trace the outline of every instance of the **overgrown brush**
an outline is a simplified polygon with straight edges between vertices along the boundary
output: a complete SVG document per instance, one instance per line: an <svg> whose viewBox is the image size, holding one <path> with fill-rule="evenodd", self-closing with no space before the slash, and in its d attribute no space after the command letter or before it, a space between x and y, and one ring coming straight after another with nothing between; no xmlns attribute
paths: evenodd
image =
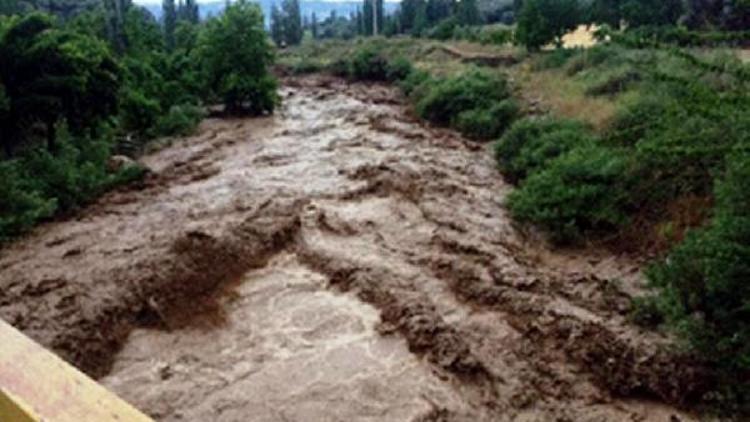
<svg viewBox="0 0 750 422"><path fill-rule="evenodd" d="M592 134L582 123L573 120L557 119L549 117L537 118L532 117L520 120L513 124L503 136L495 145L495 156L501 170L506 178L513 183L522 182L526 177L543 168L552 160L577 147L590 145L595 142Z"/></svg>
<svg viewBox="0 0 750 422"><path fill-rule="evenodd" d="M746 379L750 374L750 258L750 190L747 185L750 178L750 154L746 149L733 153L726 173L716 185L716 206L713 218L707 226L691 232L683 243L675 248L666 259L651 268L646 275L660 294L651 300L667 323L685 340L690 347L719 369L722 379L718 398L725 401L722 405L734 405L748 410L750 394Z"/></svg>
<svg viewBox="0 0 750 422"><path fill-rule="evenodd" d="M461 112L477 109L488 109L496 102L503 101L510 97L510 90L506 80L499 75L477 69L472 69L459 75L438 80L433 83L431 89L418 99L415 109L420 116L434 123L447 126L453 124Z"/></svg>
<svg viewBox="0 0 750 422"><path fill-rule="evenodd" d="M415 102L415 110L420 117L439 125L452 127L469 137L479 140L487 140L499 137L512 122L519 112L519 107L512 98L509 86L505 78L498 74L476 69L472 69L456 76L439 79L429 79L428 83L423 82L416 87L409 87Z"/></svg>
<svg viewBox="0 0 750 422"><path fill-rule="evenodd" d="M623 177L627 167L627 159L620 151L596 145L589 145L574 149L549 162L547 167L531 175L509 196L508 205L514 217L521 221L531 222L544 228L556 243L570 243L579 241L587 235L610 232L627 222L627 215L624 208L627 200L626 181Z"/></svg>
<svg viewBox="0 0 750 422"><path fill-rule="evenodd" d="M487 109L481 109L477 108L461 112L455 120L455 126L457 130L469 138L477 140L490 140L495 139L503 133L512 123L519 113L520 108L514 99L507 99L495 103Z"/></svg>
<svg viewBox="0 0 750 422"><path fill-rule="evenodd" d="M44 148L30 148L21 153L17 158L0 162L0 241L8 240L23 233L40 221L52 216L56 213L69 211L86 204L113 187L142 177L145 171L139 166L129 166L111 173L107 168L107 162L110 155L110 142L106 140L96 140L70 137L63 129L59 135L58 150L54 155Z"/></svg>

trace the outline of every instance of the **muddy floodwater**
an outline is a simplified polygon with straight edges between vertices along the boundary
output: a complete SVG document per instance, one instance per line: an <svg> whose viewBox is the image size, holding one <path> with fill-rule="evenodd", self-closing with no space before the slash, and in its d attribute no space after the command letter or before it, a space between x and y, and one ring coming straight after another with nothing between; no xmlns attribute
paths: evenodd
<svg viewBox="0 0 750 422"><path fill-rule="evenodd" d="M0 316L159 421L689 421L691 416L676 409L698 391L699 377L663 350L665 339L628 324L629 296L643 286L638 265L602 251L552 251L534 233L520 233L502 204L512 187L504 183L494 164L490 147L469 142L450 131L427 127L411 117L395 90L383 86L349 85L334 79L310 77L285 81L282 106L275 116L253 119L208 119L197 133L141 160L153 171L144 182L109 194L69 220L47 224L0 252Z"/></svg>

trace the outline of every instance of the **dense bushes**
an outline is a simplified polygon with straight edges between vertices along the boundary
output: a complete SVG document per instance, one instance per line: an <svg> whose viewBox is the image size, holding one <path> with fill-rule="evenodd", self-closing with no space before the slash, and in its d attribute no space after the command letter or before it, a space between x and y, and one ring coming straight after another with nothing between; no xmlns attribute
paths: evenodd
<svg viewBox="0 0 750 422"><path fill-rule="evenodd" d="M473 69L456 76L427 81L430 85L415 96L415 109L418 115L423 118L439 125L450 126L457 128L467 135L482 139L489 139L499 136L516 115L517 107L511 98L511 93L507 82L502 76L490 72Z"/></svg>
<svg viewBox="0 0 750 422"><path fill-rule="evenodd" d="M456 129L466 136L473 139L480 140L488 140L493 139L502 134L510 125L519 113L519 107L515 101L511 99L506 99L493 104L487 109L476 108L461 112L457 117L455 121L455 125Z"/></svg>
<svg viewBox="0 0 750 422"><path fill-rule="evenodd" d="M351 59L343 58L336 60L329 65L329 71L335 75L361 81L379 81L398 82L407 78L411 75L413 68L410 61L404 57L400 56L393 58L388 57L382 49L375 45L367 44L354 51L352 55Z"/></svg>
<svg viewBox="0 0 750 422"><path fill-rule="evenodd" d="M431 90L416 103L416 111L422 117L437 124L448 125L452 123L460 113L469 110L487 108L495 102L504 100L509 97L509 89L505 79L487 72L474 69L454 77L445 78L434 82Z"/></svg>
<svg viewBox="0 0 750 422"><path fill-rule="evenodd" d="M106 166L110 153L110 142L106 141L72 137L63 131L58 140L58 150L54 155L45 148L30 148L13 160L0 161L0 243L24 232L41 220L48 218L58 212L69 211L92 200L105 191L116 185L140 178L143 174L142 168L137 166L126 167L113 173L108 171Z"/></svg>
<svg viewBox="0 0 750 422"><path fill-rule="evenodd" d="M655 43L664 43L684 47L742 47L750 44L750 31L693 31L680 26L646 26L633 29L624 33L617 33L613 34L616 38L618 42L636 47L641 47L651 45Z"/></svg>
<svg viewBox="0 0 750 422"><path fill-rule="evenodd" d="M689 344L704 357L722 370L727 388L740 403L748 404L748 387L745 383L750 372L750 257L750 190L747 185L750 178L750 155L747 150L734 153L726 174L716 186L716 207L713 218L708 226L691 232L683 243L675 248L664 261L650 269L647 276L662 294L656 300L659 310L666 319Z"/></svg>
<svg viewBox="0 0 750 422"><path fill-rule="evenodd" d="M512 97L512 93L505 77L501 73L475 68L471 68L453 76L437 77L424 70L414 68L410 61L402 56L389 57L385 49L377 44L368 43L360 47L350 54L351 58L339 58L329 65L328 70L335 75L362 81L386 81L396 83L413 104L415 112L422 118L438 125L455 128L469 138L480 140L489 140L498 138L518 115L520 107Z"/></svg>
<svg viewBox="0 0 750 422"><path fill-rule="evenodd" d="M528 118L516 122L495 145L495 156L500 167L506 177L514 183L518 183L534 172L545 167L552 160L580 146L586 146L594 143L593 137L581 122L570 120L561 120L550 118Z"/></svg>
<svg viewBox="0 0 750 422"><path fill-rule="evenodd" d="M188 135L192 133L200 122L206 115L205 110L201 107L188 104L177 105L172 106L167 113L160 117L157 121L155 129L156 136Z"/></svg>
<svg viewBox="0 0 750 422"><path fill-rule="evenodd" d="M623 186L624 182L622 177L627 167L627 160L617 151L594 145L574 149L556 159L550 161L548 166L532 175L521 185L520 189L510 195L508 205L514 216L520 220L536 223L547 230L555 242L566 243L581 239L583 235L615 229L626 221L624 206L626 198Z"/></svg>
<svg viewBox="0 0 750 422"><path fill-rule="evenodd" d="M455 19L449 18L442 21L427 32L427 37L440 40L462 40L479 43L485 45L504 45L513 42L513 32L511 28L500 25L472 26L460 25Z"/></svg>
<svg viewBox="0 0 750 422"><path fill-rule="evenodd" d="M52 198L45 198L37 191L29 190L22 175L17 161L0 161L0 201L0 243L27 230L40 220L49 217L56 211L56 201Z"/></svg>
<svg viewBox="0 0 750 422"><path fill-rule="evenodd" d="M388 65L388 61L381 51L372 46L366 46L357 50L352 57L350 65L350 76L356 80L383 81L387 80Z"/></svg>
<svg viewBox="0 0 750 422"><path fill-rule="evenodd" d="M585 235L618 227L626 221L625 209L626 201L626 171L628 163L620 151L604 147L583 124L575 121L546 118L528 118L516 122L495 145L496 158L505 176L514 183L520 183L520 188L510 196L508 205L514 216L520 220L535 223L546 229L554 241L567 243L579 240Z"/></svg>

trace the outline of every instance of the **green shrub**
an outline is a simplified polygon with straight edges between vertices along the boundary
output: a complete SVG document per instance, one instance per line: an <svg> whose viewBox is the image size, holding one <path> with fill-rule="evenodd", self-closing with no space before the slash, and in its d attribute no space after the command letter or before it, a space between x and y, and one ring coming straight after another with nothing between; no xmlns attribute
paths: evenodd
<svg viewBox="0 0 750 422"><path fill-rule="evenodd" d="M428 32L428 38L446 41L454 37L454 31L455 31L458 25L457 19L454 17L449 17L441 21L431 29Z"/></svg>
<svg viewBox="0 0 750 422"><path fill-rule="evenodd" d="M517 104L514 100L509 99L495 103L488 109L473 109L462 112L458 115L455 123L456 129L468 137L477 140L488 140L497 138L507 129L518 114L519 108Z"/></svg>
<svg viewBox="0 0 750 422"><path fill-rule="evenodd" d="M615 95L623 92L642 79L641 75L638 71L631 69L621 69L609 74L602 80L587 88L586 95L594 96L609 95Z"/></svg>
<svg viewBox="0 0 750 422"><path fill-rule="evenodd" d="M383 81L387 80L389 63L380 50L372 46L368 45L357 50L354 54L351 61L351 77L356 80L369 81Z"/></svg>
<svg viewBox="0 0 750 422"><path fill-rule="evenodd" d="M141 166L130 166L122 169L116 173L108 173L106 166L110 153L108 140L94 140L70 136L65 129L60 129L58 136L58 143L55 155L43 148L26 149L17 159L0 162L0 241L8 240L23 233L40 221L50 217L56 213L69 211L89 202L112 187L139 179L146 173Z"/></svg>
<svg viewBox="0 0 750 422"><path fill-rule="evenodd" d="M580 122L571 120L565 120L546 117L542 118L531 118L516 121L495 145L495 157L504 176L513 183L518 183L535 171L541 169L551 160L577 147L594 143L589 130Z"/></svg>
<svg viewBox="0 0 750 422"><path fill-rule="evenodd" d="M653 296L635 297L632 302L632 306L629 317L631 321L643 327L656 328L664 322L664 316L660 306L659 300Z"/></svg>
<svg viewBox="0 0 750 422"><path fill-rule="evenodd" d="M618 110L608 130L607 137L614 143L625 146L633 146L641 139L653 130L657 130L662 125L662 121L666 121L667 116L675 112L675 108L671 103L670 98L652 94L640 96L636 102L629 104Z"/></svg>
<svg viewBox="0 0 750 422"><path fill-rule="evenodd" d="M514 217L522 221L538 224L550 234L552 240L558 243L573 243L583 238L586 234L615 229L627 221L624 206L626 198L624 180L627 164L620 151L592 145L575 149L550 162L546 168L532 175L515 191L510 195L508 205Z"/></svg>
<svg viewBox="0 0 750 422"><path fill-rule="evenodd" d="M137 134L139 138L147 138L151 136L151 130L155 126L157 119L161 112L160 104L156 99L147 97L144 93L138 90L130 89L126 89L120 100L120 124L123 131Z"/></svg>
<svg viewBox="0 0 750 422"><path fill-rule="evenodd" d="M532 69L537 71L544 70L561 68L573 57L579 53L580 49L572 49L558 48L548 52L542 52L532 63Z"/></svg>
<svg viewBox="0 0 750 422"><path fill-rule="evenodd" d="M418 115L427 120L440 125L454 125L459 114L465 111L476 109L485 109L491 107L494 103L510 98L510 91L506 80L499 75L474 69L454 77L445 78L434 82L424 96L418 100L415 107Z"/></svg>
<svg viewBox="0 0 750 422"><path fill-rule="evenodd" d="M32 189L18 170L18 163L14 161L0 161L0 201L0 243L5 241L26 231L39 221L53 215L57 205L55 199L42 197L39 192Z"/></svg>
<svg viewBox="0 0 750 422"><path fill-rule="evenodd" d="M387 64L386 71L386 79L392 82L401 81L407 78L413 71L413 67L411 63L407 58L401 56L392 60Z"/></svg>
<svg viewBox="0 0 750 422"><path fill-rule="evenodd" d="M747 376L750 372L750 278L750 191L747 184L750 179L750 154L745 150L733 154L727 174L716 186L716 207L715 216L707 227L689 233L687 239L670 253L668 258L648 271L647 276L660 293L658 303L669 325L697 351L706 359L722 369L727 378L728 388L736 390L744 389L745 406L748 398Z"/></svg>
<svg viewBox="0 0 750 422"><path fill-rule="evenodd" d="M168 113L164 116L160 117L156 125L156 132L158 136L187 135L191 134L205 116L205 112L202 107L189 104L184 104L171 107Z"/></svg>
<svg viewBox="0 0 750 422"><path fill-rule="evenodd" d="M426 83L432 80L432 78L428 71L416 69L411 72L399 84L400 89L408 96L420 97L423 95L418 91L424 91L417 89L421 86L426 87Z"/></svg>
<svg viewBox="0 0 750 422"><path fill-rule="evenodd" d="M300 75L320 72L323 68L322 64L306 57L294 63L289 71L294 75Z"/></svg>
<svg viewBox="0 0 750 422"><path fill-rule="evenodd" d="M338 58L330 63L327 67L328 71L335 76L346 78L350 77L351 71L351 62L344 58Z"/></svg>
<svg viewBox="0 0 750 422"><path fill-rule="evenodd" d="M511 29L507 28L488 27L488 28L482 30L479 34L479 42L483 44L501 45L510 44L513 40L513 32Z"/></svg>

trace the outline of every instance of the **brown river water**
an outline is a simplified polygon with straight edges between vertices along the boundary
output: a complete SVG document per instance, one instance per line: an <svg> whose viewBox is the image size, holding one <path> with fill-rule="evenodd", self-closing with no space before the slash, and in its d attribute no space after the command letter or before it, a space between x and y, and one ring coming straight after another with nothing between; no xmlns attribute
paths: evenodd
<svg viewBox="0 0 750 422"><path fill-rule="evenodd" d="M0 252L0 316L159 421L686 421L693 417L676 409L700 389L699 377L661 347L665 339L627 324L629 296L642 287L638 265L602 251L553 251L535 235L515 227L502 204L510 189L494 166L490 147L471 143L451 131L426 127L411 116L395 91L388 87L353 84L316 76L285 81L283 105L275 116L253 119L208 119L196 134L141 159L153 172L143 183L114 192L67 220L47 224Z"/></svg>

